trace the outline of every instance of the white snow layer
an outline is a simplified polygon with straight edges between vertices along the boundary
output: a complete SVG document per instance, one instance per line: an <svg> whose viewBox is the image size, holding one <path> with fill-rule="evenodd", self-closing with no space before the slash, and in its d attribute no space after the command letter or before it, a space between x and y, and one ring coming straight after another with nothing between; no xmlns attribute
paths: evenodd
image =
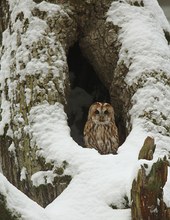
<svg viewBox="0 0 170 220"><path fill-rule="evenodd" d="M140 127L136 126L128 137L125 144L119 150L118 155L106 155L102 156L93 149L82 148L76 144L70 136L70 132L66 121L66 117L61 104L50 105L45 103L44 105L35 107L31 110L30 117L30 129L37 144L42 147L39 150L39 155L45 157L47 161L52 161L59 165L61 165L63 161L67 161L69 165L65 172L73 176L71 183L59 197L46 207L46 212L53 215L57 219L67 219L67 213L69 213L69 219L79 219L83 220L88 219L94 220L97 219L101 220L105 218L109 220L115 218L123 220L124 219L130 219L130 210L125 208L125 197L129 195L132 181L136 172L135 165L137 162L137 156L140 149L147 134ZM110 206L111 205L117 206L118 210L113 210ZM137 136L139 138L133 138Z"/></svg>
<svg viewBox="0 0 170 220"><path fill-rule="evenodd" d="M93 149L86 149L76 144L70 136L70 131L67 125L67 119L61 104L49 105L48 103L32 108L29 118L30 125L28 129L39 147L39 154L46 158L46 161L52 161L57 165L62 165L62 161L67 161L68 165L65 173L73 177L72 181L62 194L44 209L39 206L28 198L9 183L4 176L0 173L0 192L4 195L8 195L7 205L20 213L25 220L46 220L50 219L65 220L67 219L72 220L113 220L131 220L130 208L125 208L126 204L126 197L130 198L130 191L132 182L136 175L141 163L138 159L138 154L147 135L154 136L157 147L153 161L156 161L158 157L163 157L169 149L170 138L162 125L157 126L147 120L140 118L148 109L154 114L155 120L159 120L160 116L158 112L162 112L168 119L164 121L169 127L170 117L169 119L170 93L169 86L162 83L160 77L160 83L154 82L152 78L143 85L133 97L134 105L130 112L132 120L132 129L125 142L118 150L118 155L101 155ZM128 85L138 82L138 79L144 74L162 70L161 71L169 77L170 69L170 52L163 30L170 31L169 25L156 0L143 0L145 7L137 7L128 4L129 0L119 2L113 2L107 14L107 20L112 23L121 27L119 36L119 40L122 44L119 62L123 62L129 67L129 71L125 80ZM20 8L18 8L19 0L9 0L10 7L13 12L13 19L14 21L18 10L24 10L25 15L30 16L30 10L36 5L30 0L24 1L24 5L20 3ZM9 121L9 112L10 104L5 100L5 96L2 96L2 102L4 106L1 106L3 119L0 126L0 134L2 134L4 124ZM43 180L42 176L47 175L49 183L53 179L53 175L49 172L45 173L38 172L32 176L32 180L35 185L41 184ZM0 82L4 81L3 77L8 78L10 73L9 66L8 50L1 63L5 72L1 77ZM29 36L35 32L34 38L39 38L34 29L43 29L38 34L42 34L46 24L42 23L40 26L36 24L37 20L33 20L32 29L28 29ZM164 198L167 204L170 204L169 184L170 180L169 176L167 183L164 189ZM52 5L43 2L39 7L53 12L59 8L50 6ZM9 39L4 40L11 42L9 50L16 49L15 43L12 44L13 36ZM40 62L36 64L35 68L43 68L46 72L46 66L42 67ZM23 168L21 177L24 179L26 174L25 168ZM30 65L27 70L32 74L32 66ZM25 91L27 95L27 100L29 103L29 91ZM111 205L119 209L111 209Z"/></svg>
<svg viewBox="0 0 170 220"><path fill-rule="evenodd" d="M50 220L50 217L45 214L45 210L35 202L30 199L15 187L7 181L7 180L0 172L0 193L6 197L7 199L7 203L8 207L11 211L14 210L14 214L20 213L23 220Z"/></svg>

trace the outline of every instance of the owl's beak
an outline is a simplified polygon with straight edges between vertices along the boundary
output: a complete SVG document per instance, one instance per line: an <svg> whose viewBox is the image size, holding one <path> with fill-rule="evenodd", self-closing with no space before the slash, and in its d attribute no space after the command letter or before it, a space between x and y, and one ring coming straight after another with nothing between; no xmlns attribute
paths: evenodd
<svg viewBox="0 0 170 220"><path fill-rule="evenodd" d="M104 122L104 116L100 116L100 122Z"/></svg>

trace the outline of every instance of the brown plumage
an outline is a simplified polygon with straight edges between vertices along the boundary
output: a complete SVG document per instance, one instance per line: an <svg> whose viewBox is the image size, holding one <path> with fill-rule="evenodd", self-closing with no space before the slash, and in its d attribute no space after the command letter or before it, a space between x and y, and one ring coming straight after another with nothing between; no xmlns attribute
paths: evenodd
<svg viewBox="0 0 170 220"><path fill-rule="evenodd" d="M103 154L107 154L111 153L116 154L118 149L119 141L117 128L115 123L114 110L112 106L108 103L105 103L97 102L93 104L92 104L89 110L88 117L88 119L85 125L84 130L84 138L85 146L89 148L95 148L99 153Z"/></svg>

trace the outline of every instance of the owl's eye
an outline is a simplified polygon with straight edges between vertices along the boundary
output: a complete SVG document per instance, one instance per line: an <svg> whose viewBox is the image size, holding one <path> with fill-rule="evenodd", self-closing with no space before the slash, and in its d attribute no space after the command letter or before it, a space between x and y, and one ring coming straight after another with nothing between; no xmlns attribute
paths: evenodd
<svg viewBox="0 0 170 220"><path fill-rule="evenodd" d="M105 110L104 113L105 115L109 114L108 110Z"/></svg>
<svg viewBox="0 0 170 220"><path fill-rule="evenodd" d="M99 114L99 111L97 110L95 110L95 114Z"/></svg>

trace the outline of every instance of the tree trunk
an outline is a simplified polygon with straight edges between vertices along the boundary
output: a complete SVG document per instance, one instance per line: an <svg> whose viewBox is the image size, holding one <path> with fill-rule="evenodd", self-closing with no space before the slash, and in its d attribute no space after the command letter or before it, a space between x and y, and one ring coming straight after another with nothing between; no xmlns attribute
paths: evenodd
<svg viewBox="0 0 170 220"><path fill-rule="evenodd" d="M69 50L77 41L83 54L93 67L102 83L107 87L110 95L110 101L115 108L116 120L119 125L120 142L122 143L140 120L143 129L147 132L152 131L162 137L170 135L170 131L165 122L168 117L168 113L160 111L160 103L156 95L152 103L146 98L149 108L139 102L136 98L139 94L144 97L146 92L153 88L150 82L154 81L154 85L160 91L164 85L168 86L167 72L161 69L154 69L145 70L137 77L128 82L128 75L132 66L136 61L132 59L131 52L127 49L122 52L124 43L121 37L124 32L123 24L131 23L136 19L136 15L133 16L133 8L146 10L143 1L119 1L113 1L113 10L115 7L115 16L119 9L122 14L123 7L127 7L127 11L131 13L132 17L127 23L122 20L127 16L125 14L112 20L111 16L107 13L113 0L79 0L55 0L51 1L31 0L27 1L27 8L23 5L22 1L14 2L5 0L1 6L2 18L0 28L3 32L2 43L1 74L0 78L1 88L1 96L0 100L1 106L0 112L1 116L0 129L0 151L1 165L3 174L8 180L11 183L33 200L42 206L45 207L59 195L68 185L72 179L71 175L64 171L68 168L70 161L64 160L55 162L43 153L43 148L36 138L36 127L34 124L39 115L45 115L46 110L44 106L55 111L58 107L57 103L63 104L64 108L62 112L67 109L68 98L71 90L69 71L67 60ZM169 31L160 27L162 31L161 39L169 41ZM155 114L155 108L157 108L162 121L159 121ZM142 168L140 172L145 176L146 185L149 181L145 175L145 168ZM127 55L128 63L119 56L122 53ZM166 170L164 162L160 161L157 163L161 165L161 169ZM35 184L35 181L40 172L42 180ZM53 179L48 183L48 175L50 171ZM167 61L164 54L157 59ZM148 27L146 27L148 33L153 34ZM155 163L151 172L155 172ZM52 112L48 115L53 120ZM3 193L2 198L9 195ZM33 114L37 117L34 122ZM156 18L151 22L156 23ZM140 111L135 110L140 106ZM145 26L143 19L141 24Z"/></svg>
<svg viewBox="0 0 170 220"><path fill-rule="evenodd" d="M17 13L11 12L8 29L4 33L4 38L14 38L13 41L3 43L2 56L2 68L1 87L2 91L1 100L1 114L2 118L1 125L0 147L2 162L2 169L4 174L10 182L44 207L61 193L70 181L70 177L60 177L63 173L55 174L54 185L50 184L45 184L36 188L32 185L31 176L35 173L42 170L51 170L55 169L53 165L46 163L45 158L37 157L38 146L32 142L32 138L27 129L29 122L28 116L31 108L46 101L51 104L59 102L65 105L67 94L69 90L68 73L68 69L66 59L66 48L61 44L68 43L66 38L67 32L71 27L72 19L66 14L63 16L59 10L57 20L44 11L40 11L36 5L30 11L33 16L27 17L22 10ZM35 30L40 36L34 40L33 33L29 33L30 26L35 24L42 25L44 19L47 25L43 29L43 34L39 33L39 30ZM53 34L54 29L63 31L60 37L57 33ZM73 31L73 37L70 36L68 41L72 42L75 35ZM7 110L8 112L8 120L3 119ZM15 23L20 23L20 29L15 28ZM9 61L9 65L7 71L5 63ZM24 171L24 178L20 178ZM31 38L30 42L26 38ZM59 169L64 170L63 166ZM75 21L72 25L74 28ZM12 45L14 40L15 46ZM59 25L59 29L55 27ZM10 47L10 51L6 50ZM65 28L62 30L64 24ZM44 173L44 179L46 178ZM8 61L6 60L8 56Z"/></svg>

